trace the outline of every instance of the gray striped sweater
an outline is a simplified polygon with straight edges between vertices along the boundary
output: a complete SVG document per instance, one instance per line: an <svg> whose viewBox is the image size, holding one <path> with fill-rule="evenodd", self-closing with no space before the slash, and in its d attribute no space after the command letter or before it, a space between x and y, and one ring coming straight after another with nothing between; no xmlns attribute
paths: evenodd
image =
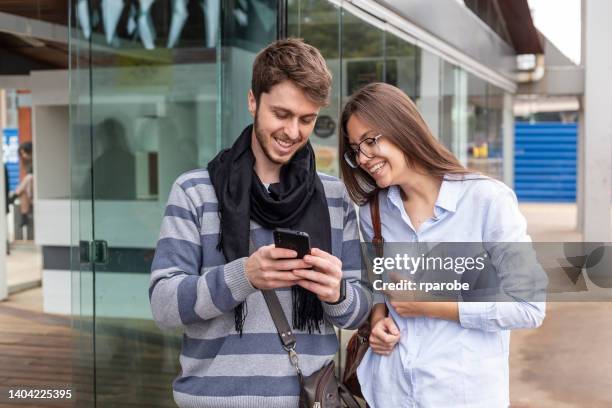
<svg viewBox="0 0 612 408"><path fill-rule="evenodd" d="M179 407L235 407L280 408L298 407L299 387L295 371L282 347L261 292L253 287L245 276L245 257L227 263L222 253L217 250L219 226L216 195L206 170L195 170L181 175L173 185L167 204L153 263L149 293L153 317L160 328L183 328L183 336L180 360L182 371L173 384L174 398ZM347 281L346 299L338 305L323 304L325 324L321 326L321 333L310 334L296 330L297 347L303 372L307 375L318 369L337 352L339 345L333 326L355 328L367 317L371 304L371 295L367 288L360 285L360 256L357 221L354 208L340 179L319 173L326 195L332 227L332 253L343 262L343 276ZM250 228L251 240L256 248L273 243L272 231L263 228L251 220ZM248 312L241 337L235 332L234 307L245 300ZM291 289L277 289L277 294L289 321L292 315Z"/></svg>

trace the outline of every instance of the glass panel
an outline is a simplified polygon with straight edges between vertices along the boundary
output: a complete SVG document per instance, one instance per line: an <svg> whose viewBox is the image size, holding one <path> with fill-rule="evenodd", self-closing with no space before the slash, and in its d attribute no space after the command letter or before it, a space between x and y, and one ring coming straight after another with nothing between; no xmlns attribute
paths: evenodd
<svg viewBox="0 0 612 408"><path fill-rule="evenodd" d="M339 41L340 31L340 9L326 0L290 1L288 11L288 36L302 38L307 42L320 50L328 66L332 73L333 79L329 105L321 109L314 131L310 138L317 158L317 170L335 176L339 176L338 143L338 120L340 112L341 94L341 66Z"/></svg>
<svg viewBox="0 0 612 408"><path fill-rule="evenodd" d="M421 61L420 63L421 49L386 31L385 36L385 53L386 75L385 81L401 89L416 102L420 98L420 93Z"/></svg>
<svg viewBox="0 0 612 408"><path fill-rule="evenodd" d="M70 149L70 182L71 251L70 255L71 263L71 306L75 332L75 367L81 367L80 381L73 382L74 390L75 406L94 407L95 369L93 327L94 312L93 289L93 265L89 257L90 244L93 240L93 214L91 180L92 175L90 171L92 159L91 119L90 74L89 43L84 39L76 25L75 20L71 20L69 46L71 55L69 76L70 86ZM75 7L77 2L71 1L68 7ZM82 185L89 185L89 189L83 188Z"/></svg>
<svg viewBox="0 0 612 408"><path fill-rule="evenodd" d="M91 347L82 347L81 365L91 366L93 374L89 395L97 407L116 407L137 404L152 407L174 407L171 385L179 370L180 337L178 332L161 332L153 323L148 300L149 272L168 193L176 177L184 171L205 166L221 147L229 145L251 119L246 108L246 98L250 83L251 64L256 52L276 37L277 2L260 0L220 1L125 2L119 1L88 2L77 0L71 3L75 18L70 47L74 57L71 66L72 187L73 243L73 281L81 289L74 293L74 309L83 316L82 337L91 341ZM94 262L79 263L78 243L95 241Z"/></svg>
<svg viewBox="0 0 612 408"><path fill-rule="evenodd" d="M342 30L341 37L342 51L342 62L345 71L344 90L344 97L349 96L358 89L367 84L373 82L385 82L384 36L384 32L380 29L372 25L347 11L342 10Z"/></svg>
<svg viewBox="0 0 612 408"><path fill-rule="evenodd" d="M487 140L488 148L489 174L497 179L502 180L503 176L503 122L504 98L504 94L503 90L488 83L487 91L487 103L489 119L488 124Z"/></svg>
<svg viewBox="0 0 612 408"><path fill-rule="evenodd" d="M419 110L429 127L434 136L438 137L439 133L440 111L440 76L442 60L436 55L425 50L421 50L420 61L420 76L419 80L420 88L420 97L416 100Z"/></svg>
<svg viewBox="0 0 612 408"><path fill-rule="evenodd" d="M252 67L256 54L266 45L276 39L277 31L277 0L232 0L222 2L222 29L220 63L217 68L221 70L221 110L222 120L220 124L220 147L229 147L247 125L252 123L252 118L248 110L246 100L251 84L251 75ZM214 155L215 151L209 152Z"/></svg>
<svg viewBox="0 0 612 408"><path fill-rule="evenodd" d="M489 101L488 90L489 85L483 80L468 73L468 134L468 167L474 170L495 178L501 178L501 113L497 115L491 111L491 106ZM495 124L498 119L500 124ZM489 151L492 147L493 151Z"/></svg>
<svg viewBox="0 0 612 408"><path fill-rule="evenodd" d="M463 165L467 165L467 155L468 151L467 144L468 133L467 108L467 79L466 72L454 65L445 61L442 63L441 82L440 123L440 139L443 144L452 151Z"/></svg>

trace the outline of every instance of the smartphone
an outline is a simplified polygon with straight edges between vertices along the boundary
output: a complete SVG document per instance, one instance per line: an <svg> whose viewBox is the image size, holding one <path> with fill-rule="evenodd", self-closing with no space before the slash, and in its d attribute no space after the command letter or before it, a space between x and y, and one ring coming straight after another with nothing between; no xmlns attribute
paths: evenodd
<svg viewBox="0 0 612 408"><path fill-rule="evenodd" d="M276 228L273 233L275 246L281 248L291 249L297 252L297 258L301 260L305 255L310 254L310 240L309 235L305 232L290 230L291 229Z"/></svg>

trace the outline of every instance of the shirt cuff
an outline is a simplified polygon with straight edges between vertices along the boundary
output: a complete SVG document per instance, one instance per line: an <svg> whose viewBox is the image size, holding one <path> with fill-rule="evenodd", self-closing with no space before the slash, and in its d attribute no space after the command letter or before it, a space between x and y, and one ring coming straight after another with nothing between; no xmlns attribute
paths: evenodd
<svg viewBox="0 0 612 408"><path fill-rule="evenodd" d="M486 330L486 327L491 306L489 302L458 302L459 320L462 327L469 329L473 329Z"/></svg>
<svg viewBox="0 0 612 408"><path fill-rule="evenodd" d="M327 315L335 317L341 316L347 313L353 302L355 298L355 290L352 285L348 282L346 282L346 296L345 300L337 304L329 304L325 302L321 302L323 306L323 310Z"/></svg>
<svg viewBox="0 0 612 408"><path fill-rule="evenodd" d="M373 305L384 303L385 303L385 298L383 294L377 291L375 291L373 295Z"/></svg>
<svg viewBox="0 0 612 408"><path fill-rule="evenodd" d="M245 265L247 257L243 257L230 262L224 266L224 271L225 281L235 301L241 302L245 300L247 296L257 291L258 289L252 286L246 275Z"/></svg>

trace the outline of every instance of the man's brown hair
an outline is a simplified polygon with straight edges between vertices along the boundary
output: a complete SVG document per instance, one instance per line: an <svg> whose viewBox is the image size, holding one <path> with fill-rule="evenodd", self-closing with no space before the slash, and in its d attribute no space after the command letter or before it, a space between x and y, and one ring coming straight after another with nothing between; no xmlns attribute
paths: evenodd
<svg viewBox="0 0 612 408"><path fill-rule="evenodd" d="M332 78L331 73L327 67L324 59L318 49L297 38L290 38L275 41L258 53L253 64L252 82L251 88L258 104L262 93L269 92L271 88L281 82L288 80L306 93L309 99L320 106L328 105Z"/></svg>

